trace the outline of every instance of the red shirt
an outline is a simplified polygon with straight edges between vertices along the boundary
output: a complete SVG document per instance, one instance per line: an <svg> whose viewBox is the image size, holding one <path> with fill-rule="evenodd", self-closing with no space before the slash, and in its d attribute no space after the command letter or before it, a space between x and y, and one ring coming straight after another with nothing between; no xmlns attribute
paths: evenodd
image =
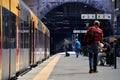
<svg viewBox="0 0 120 80"><path fill-rule="evenodd" d="M102 29L98 28L100 27L95 25L93 27L89 27L87 31L88 32L89 31L94 32L94 37L93 44L99 44L97 43L103 39L103 33Z"/></svg>

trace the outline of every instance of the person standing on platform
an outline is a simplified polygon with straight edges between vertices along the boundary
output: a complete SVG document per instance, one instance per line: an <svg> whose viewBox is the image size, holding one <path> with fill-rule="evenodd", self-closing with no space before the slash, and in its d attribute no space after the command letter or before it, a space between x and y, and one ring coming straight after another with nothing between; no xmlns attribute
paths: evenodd
<svg viewBox="0 0 120 80"><path fill-rule="evenodd" d="M68 56L69 56L71 55L67 52L69 47L69 46L67 38L64 38L64 49L66 58Z"/></svg>
<svg viewBox="0 0 120 80"><path fill-rule="evenodd" d="M99 41L102 41L103 37L103 32L101 28L100 30L100 23L97 19L96 21L95 19L94 24L93 26L88 28L86 34L85 32L85 37L84 38L88 48L89 58L89 73L94 73L98 72L97 69L97 64L98 60L97 62L98 58L98 47L99 43L98 45Z"/></svg>
<svg viewBox="0 0 120 80"><path fill-rule="evenodd" d="M79 42L77 38L75 41L75 49L76 57L77 59L80 53L80 49L81 47L80 40Z"/></svg>

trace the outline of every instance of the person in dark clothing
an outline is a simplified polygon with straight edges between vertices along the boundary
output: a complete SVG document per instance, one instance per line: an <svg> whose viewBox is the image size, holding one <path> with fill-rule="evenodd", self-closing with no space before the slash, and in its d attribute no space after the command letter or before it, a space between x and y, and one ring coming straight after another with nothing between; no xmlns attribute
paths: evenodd
<svg viewBox="0 0 120 80"><path fill-rule="evenodd" d="M100 65L104 65L104 62L102 60L103 57L106 57L106 64L110 64L110 58L111 52L110 54L111 47L109 43L104 39L103 38L103 42L101 43L103 43L103 47L99 47L99 49L100 49L102 54L99 53L98 55L98 59L100 62L99 66Z"/></svg>
<svg viewBox="0 0 120 80"><path fill-rule="evenodd" d="M69 47L68 41L65 37L64 40L64 49L66 58L68 56L69 56L71 55L67 52Z"/></svg>

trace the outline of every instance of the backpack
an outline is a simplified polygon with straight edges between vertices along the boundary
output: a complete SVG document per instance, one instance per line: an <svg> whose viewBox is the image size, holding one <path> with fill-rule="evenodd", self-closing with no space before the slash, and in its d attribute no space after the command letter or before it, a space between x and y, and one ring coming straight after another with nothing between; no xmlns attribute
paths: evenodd
<svg viewBox="0 0 120 80"><path fill-rule="evenodd" d="M87 31L86 35L85 33L84 42L87 44L92 44L94 41L95 33L92 27L90 27Z"/></svg>

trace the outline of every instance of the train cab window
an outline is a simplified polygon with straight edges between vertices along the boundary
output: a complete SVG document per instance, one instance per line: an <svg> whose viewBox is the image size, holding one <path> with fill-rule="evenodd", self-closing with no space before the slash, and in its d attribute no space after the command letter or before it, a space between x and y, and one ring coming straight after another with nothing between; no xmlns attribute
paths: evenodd
<svg viewBox="0 0 120 80"><path fill-rule="evenodd" d="M2 11L3 16L2 19L3 20L2 25L2 37L3 35L2 47L6 49L11 48L15 48L16 44L15 45L16 42L16 16L10 12L6 9L3 8ZM14 40L14 47L11 43L11 40L13 40L14 38L15 42ZM12 38L13 39L11 39L11 38Z"/></svg>
<svg viewBox="0 0 120 80"><path fill-rule="evenodd" d="M2 47L6 49L9 48L9 18L8 20L9 14L8 16L9 12L9 11L3 8L2 11L2 17L3 15L2 19L3 23L2 21L2 37L3 35L2 43Z"/></svg>

